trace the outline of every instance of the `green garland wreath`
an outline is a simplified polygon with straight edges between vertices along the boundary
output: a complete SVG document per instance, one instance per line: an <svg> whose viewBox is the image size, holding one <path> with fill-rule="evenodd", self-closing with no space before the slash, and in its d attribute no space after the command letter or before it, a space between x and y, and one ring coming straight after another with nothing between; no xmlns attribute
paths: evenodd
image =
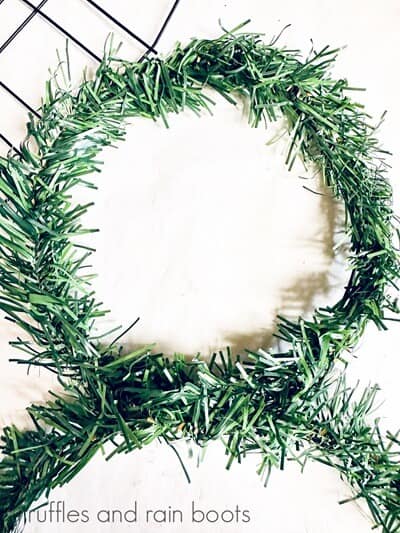
<svg viewBox="0 0 400 533"><path fill-rule="evenodd" d="M42 495L72 479L107 441L114 444L112 455L140 448L160 437L169 443L180 438L190 438L203 447L210 440L223 438L230 463L254 451L261 456L259 472L267 478L272 466L283 466L287 456L303 463L308 456L335 467L354 489L354 497L365 497L376 524L391 533L400 528L400 495L399 440L394 434L381 437L377 423L367 423L376 389L367 389L356 403L342 375L331 374L333 363L356 344L369 320L384 330L387 311L399 311L388 290L400 276L398 256L392 241L397 228L392 209L392 193L374 131L360 105L345 96L350 87L345 79L333 80L328 73L337 51L326 48L303 61L298 53L263 43L258 34L243 34L229 31L216 40L194 40L184 48L179 45L166 59L149 58L133 63L105 57L92 80L85 80L74 93L49 82L41 110L42 118L29 117L27 139L16 154L0 159L1 296L0 308L31 337L31 342L18 339L12 343L27 354L19 363L42 366L56 373L65 391L44 405L33 405L27 408L35 429L23 431L14 426L7 427L1 440L0 485L0 527L3 532L14 531L26 511ZM82 269L91 250L80 248L75 239L85 231L79 220L89 205L74 205L70 193L77 184L94 185L85 176L101 168L97 156L103 147L124 138L125 118L136 117L161 118L167 126L167 113L190 109L197 114L214 104L203 90L210 87L234 105L242 98L247 99L251 127L285 116L292 141L286 163L290 166L298 155L319 168L324 183L345 205L346 229L352 247L347 261L352 273L341 299L334 306L316 309L311 320L290 321L279 317L278 334L287 344L286 353L247 352L245 356L232 357L231 352L215 354L210 362L152 353L152 346L125 355L116 339L106 346L97 339L92 325L103 312Z"/></svg>

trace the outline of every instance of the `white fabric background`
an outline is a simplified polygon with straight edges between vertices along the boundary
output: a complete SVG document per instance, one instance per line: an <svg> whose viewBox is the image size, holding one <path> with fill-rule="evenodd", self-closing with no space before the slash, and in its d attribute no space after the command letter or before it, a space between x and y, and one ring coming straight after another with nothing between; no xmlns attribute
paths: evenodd
<svg viewBox="0 0 400 533"><path fill-rule="evenodd" d="M332 249L338 238L333 223L337 209L326 197L314 195L301 188L304 183L316 190L319 183L300 164L289 174L284 167L286 137L267 147L265 142L282 134L282 124L254 130L247 127L243 109L234 109L218 97L214 115L198 119L187 113L170 118L170 130L148 121L136 121L129 129L126 143L104 153L104 171L97 177L99 192L77 191L76 199L95 198L96 205L86 218L87 224L102 230L89 240L98 250L92 262L99 275L94 285L111 314L101 326L126 325L140 315L140 322L124 341L130 346L155 341L163 351L207 354L228 344L237 349L268 347L277 311L291 316L308 313L316 303L334 302L347 278L345 267L333 258ZM349 495L349 490L332 470L310 464L303 475L293 464L284 472L275 472L266 490L256 476L257 456L226 472L222 445L212 444L199 468L187 455L187 445L178 444L193 480L189 486L170 448L156 444L140 452L105 463L100 455L70 485L53 493L51 499L65 501L68 509L89 509L92 515L101 508L128 509L136 499L140 510L173 507L189 512L192 499L201 509L248 509L252 520L247 524L174 525L124 524L30 524L26 532L103 531L201 531L308 533L369 531L370 522L356 503L339 507L337 501ZM397 92L396 52L399 46L400 6L393 0L378 3L354 0L290 2L183 0L158 48L166 54L177 40L186 42L192 37L214 37L220 34L218 18L228 29L251 17L248 30L264 32L268 41L289 23L293 26L282 35L281 43L308 53L313 38L315 47L349 45L340 53L334 75L348 77L354 85L368 88L368 92L354 95L364 102L376 121L385 109L389 113L379 135L384 146L393 151L391 176L395 189L395 204L399 206L397 132L400 115ZM38 105L49 65L56 66L55 48L63 49L65 40L37 17L0 57L0 76L33 105ZM384 424L396 429L399 425L396 373L400 368L395 348L400 337L399 327L394 323L389 332L381 333L370 327L350 364L350 374L364 383L377 382L382 386L380 415L384 416ZM27 423L23 409L29 402L44 400L53 383L49 375L25 375L25 369L12 366L7 360L13 354L7 344L17 333L3 321L0 333L1 357L0 423ZM107 34L115 29L116 40L124 43L120 56L136 59L143 50L109 24L82 0L50 0L46 10L100 55ZM164 0L149 2L105 0L101 3L149 42L154 37L170 3ZM17 144L22 137L25 111L6 94L0 93L1 130ZM28 12L19 0L6 0L0 8L0 42L4 41ZM77 76L86 64L90 71L95 63L71 44L72 67ZM305 183L299 175L311 178Z"/></svg>

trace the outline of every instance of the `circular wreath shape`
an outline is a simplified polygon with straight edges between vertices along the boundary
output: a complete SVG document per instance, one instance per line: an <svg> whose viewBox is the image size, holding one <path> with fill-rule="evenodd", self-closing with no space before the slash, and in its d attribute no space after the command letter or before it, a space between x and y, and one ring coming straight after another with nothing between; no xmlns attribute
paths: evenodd
<svg viewBox="0 0 400 533"><path fill-rule="evenodd" d="M12 532L32 503L51 490L70 481L106 442L113 442L112 455L137 449L160 437L169 443L180 438L190 438L203 447L208 441L223 438L230 462L254 451L261 454L259 473L267 477L272 466L283 467L287 456L303 462L308 456L333 466L351 483L356 497L366 498L375 522L389 532L398 531L400 510L399 454L390 448L400 442L392 435L382 440L378 427L367 422L376 389L366 390L358 402L351 404L353 391L346 386L343 375L332 377L333 362L355 345L369 320L385 329L385 311L397 311L396 303L387 292L399 276L398 256L392 241L396 226L391 204L393 191L386 177L382 154L363 108L348 97L348 81L332 79L328 72L338 52L327 47L304 60L295 52L264 43L260 35L232 31L214 40L194 40L184 47L179 44L167 58L147 57L135 63L106 56L93 77L73 92L49 81L41 109L41 119L30 116L27 138L18 152L0 160L1 309L30 336L31 342L19 339L11 343L26 353L20 363L42 366L56 373L65 390L45 404L27 407L34 426L29 431L7 426L1 440L0 485L0 530ZM117 339L104 344L95 336L93 324L104 313L90 287L90 278L83 269L90 251L75 242L84 231L79 220L88 205L74 205L69 194L76 185L94 186L85 176L101 168L97 156L103 147L123 139L127 118L142 117L167 121L168 113L189 109L198 114L214 104L204 89L211 88L235 105L241 99L247 100L250 126L285 117L291 141L286 163L291 167L296 156L319 169L324 185L344 204L350 248L348 262L351 272L344 294L334 306L316 309L311 319L291 321L279 316L278 336L285 341L286 353L258 351L235 356L228 351L215 354L210 361L154 353L151 345L126 355Z"/></svg>

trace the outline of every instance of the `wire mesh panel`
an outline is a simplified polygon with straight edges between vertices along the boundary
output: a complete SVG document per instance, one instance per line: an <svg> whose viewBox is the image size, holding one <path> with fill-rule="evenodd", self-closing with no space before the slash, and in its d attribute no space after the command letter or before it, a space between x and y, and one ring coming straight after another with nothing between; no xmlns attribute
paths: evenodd
<svg viewBox="0 0 400 533"><path fill-rule="evenodd" d="M64 50L68 40L73 80L78 81L84 67L90 71L98 65L103 55L105 38L112 32L115 44L122 43L124 57L132 59L139 58L148 53L157 54L157 45L178 6L179 0L172 2L160 2L156 9L150 9L138 3L137 15L134 20L126 14L127 2L113 2L111 8L91 0L72 0L68 2L62 2L55 0L43 0L35 4L27 0L1 0L0 5L0 106L3 110L0 131L1 148L2 152L13 146L18 151L18 144L23 137L26 112L39 116L40 96L43 91L44 83L49 77L49 64L55 69L60 57L65 57ZM55 50L59 50L59 56L56 55ZM32 87L37 87L36 91L32 91Z"/></svg>

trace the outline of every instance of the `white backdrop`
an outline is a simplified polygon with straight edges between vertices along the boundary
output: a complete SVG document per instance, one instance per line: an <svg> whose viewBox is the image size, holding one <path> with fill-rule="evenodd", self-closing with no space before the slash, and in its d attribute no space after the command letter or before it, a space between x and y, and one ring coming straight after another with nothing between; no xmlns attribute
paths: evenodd
<svg viewBox="0 0 400 533"><path fill-rule="evenodd" d="M126 325L140 315L140 322L124 341L130 346L155 340L162 351L209 354L211 350L229 345L235 349L269 347L277 311L292 316L309 313L315 304L335 301L348 277L343 264L333 258L333 246L337 239L333 222L337 209L327 197L314 195L304 190L298 176L313 176L299 163L291 174L284 169L285 137L266 147L266 142L282 134L282 123L254 130L247 127L243 109L234 109L218 97L214 115L197 119L187 113L171 118L170 129L141 120L130 126L126 143L104 153L104 170L97 179L100 188L94 195L96 205L86 218L87 224L102 230L89 240L98 249L92 262L99 275L94 285L111 314L101 326ZM339 507L337 502L351 493L330 469L310 464L302 475L295 465L274 473L267 489L263 487L255 472L259 458L254 456L226 472L222 445L211 444L199 468L183 442L178 445L193 480L189 486L171 449L157 444L138 452L106 462L99 455L70 485L54 492L49 499L64 502L66 510L87 510L93 518L100 509L126 510L138 505L138 523L38 523L34 518L26 532L102 531L179 532L204 531L293 533L368 532L372 524L357 503ZM348 77L353 85L369 88L366 93L355 93L377 121L384 110L389 112L379 135L385 147L393 151L391 176L395 191L395 204L399 206L397 131L400 115L396 53L399 47L400 6L393 0L381 2L351 0L266 3L260 0L182 0L158 48L166 54L177 41L187 42L191 37L215 37L221 33L218 20L228 29L251 17L248 29L264 33L267 41L291 23L279 42L307 53L313 40L316 49L329 45L343 48L335 67L335 77ZM64 39L37 17L0 57L0 77L33 105L38 106L49 67L56 67L56 48L64 49ZM349 368L350 375L365 384L378 382L382 386L380 414L385 426L400 427L397 409L399 394L395 376L400 367L395 349L400 338L400 329L396 323L385 334L369 328ZM46 374L26 376L24 368L15 368L6 360L13 354L7 344L17 333L3 320L0 331L1 361L0 423L27 423L23 409L29 402L43 400L54 383ZM107 34L115 29L115 41L124 43L119 55L133 60L144 51L81 0L50 0L45 10L100 55ZM150 1L103 0L101 4L150 42L155 35L171 4L164 0ZM25 111L5 93L0 93L1 131L16 143L23 137ZM29 12L20 0L6 0L0 8L0 44ZM238 510L239 523L190 524L192 500L199 510ZM146 524L145 511L169 508L184 512L184 523ZM77 77L85 65L91 71L96 63L71 44L72 67ZM76 199L94 198L85 191L78 191ZM318 188L315 178L306 185ZM246 510L249 522L241 522Z"/></svg>

